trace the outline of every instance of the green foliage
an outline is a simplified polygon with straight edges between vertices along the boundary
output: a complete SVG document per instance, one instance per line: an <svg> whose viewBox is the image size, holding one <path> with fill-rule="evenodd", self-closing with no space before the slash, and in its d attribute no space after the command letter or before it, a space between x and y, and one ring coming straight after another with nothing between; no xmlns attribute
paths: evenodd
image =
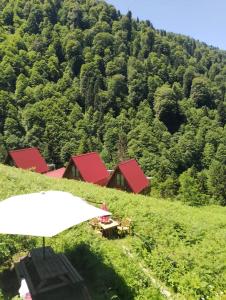
<svg viewBox="0 0 226 300"><path fill-rule="evenodd" d="M165 181L160 183L156 183L158 189L161 197L166 198L174 198L177 193L178 189L178 184L179 186L177 179L172 177L168 177ZM185 197L188 195L182 195ZM179 191L181 192L180 189ZM180 181L180 178L179 179ZM186 199L187 201L187 198Z"/></svg>
<svg viewBox="0 0 226 300"><path fill-rule="evenodd" d="M214 160L213 161L210 166L208 174L208 182L207 182L209 190L212 195L215 199L217 201L221 204L224 205L226 205L226 186L225 182L226 178L226 165L221 163L221 162Z"/></svg>
<svg viewBox="0 0 226 300"><path fill-rule="evenodd" d="M131 12L124 16L112 6L102 1L94 0L57 0L51 1L32 0L4 1L0 3L0 159L3 162L7 150L31 146L38 146L48 162L61 166L65 165L71 155L89 151L99 151L108 166L112 168L122 159L136 158L148 176L155 177L160 194L165 197L174 197L179 192L178 177L194 165L198 173L203 174L201 192L217 203L225 204L225 194L223 184L214 178L217 167L211 164L215 160L225 164L222 158L215 157L221 147L226 119L226 108L225 99L226 83L225 52L206 45L188 37L154 29L150 21L141 21L133 19ZM221 173L224 179L224 171L221 167Z"/></svg>
<svg viewBox="0 0 226 300"><path fill-rule="evenodd" d="M133 235L122 239L114 239L110 240L100 237L86 222L45 241L58 252L64 252L85 279L90 292L93 299L164 299L160 291L170 292L172 299L223 299L226 290L225 271L225 255L226 243L225 236L226 232L225 207L216 206L194 207L177 202L139 195L134 195L81 182L73 181L52 179L45 176L0 165L0 181L3 187L0 191L0 198L4 199L12 195L49 190L57 190L68 191L89 201L100 203L105 199L113 216L130 217L133 223ZM2 235L0 256L1 262L5 262L14 253L23 249L28 249L33 246L28 240L19 236L10 236ZM36 245L41 245L41 238L35 238ZM197 183L194 179L192 182L197 190ZM195 177L195 171L190 170L192 176ZM188 199L198 200L192 197Z"/></svg>
<svg viewBox="0 0 226 300"><path fill-rule="evenodd" d="M211 107L212 105L212 94L210 86L210 81L205 78L199 77L195 78L194 78L192 82L191 93L191 97L195 102L197 107L208 106L206 107Z"/></svg>
<svg viewBox="0 0 226 300"><path fill-rule="evenodd" d="M184 202L189 204L190 205L198 206L200 205L207 204L206 201L206 196L201 193L201 190L197 176L192 168L191 168L181 174L179 178L180 187L179 190L180 199Z"/></svg>
<svg viewBox="0 0 226 300"><path fill-rule="evenodd" d="M156 114L156 115L168 128L170 132L175 132L178 126L179 114L179 109L177 101L176 96L173 90L169 85L165 84L164 85L158 88L157 89L155 93L154 100L154 110Z"/></svg>
<svg viewBox="0 0 226 300"><path fill-rule="evenodd" d="M195 75L195 68L193 66L189 66L184 73L183 80L183 89L184 95L187 99L190 95L191 88L192 84L192 81Z"/></svg>
<svg viewBox="0 0 226 300"><path fill-rule="evenodd" d="M0 238L0 263L2 264L7 261L13 258L11 257L16 253L31 249L35 246L35 240L31 238L17 236L9 235L1 235Z"/></svg>

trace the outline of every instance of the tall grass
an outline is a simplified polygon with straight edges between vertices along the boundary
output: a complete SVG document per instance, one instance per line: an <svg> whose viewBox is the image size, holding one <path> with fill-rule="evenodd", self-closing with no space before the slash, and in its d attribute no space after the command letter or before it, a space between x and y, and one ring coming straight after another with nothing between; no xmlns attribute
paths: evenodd
<svg viewBox="0 0 226 300"><path fill-rule="evenodd" d="M110 211L117 217L130 217L133 221L133 236L118 240L107 240L95 234L89 227L87 223L82 224L64 232L48 241L57 251L64 251L70 258L85 278L94 299L161 299L160 293L153 286L151 278L156 278L159 284L169 289L174 298L185 299L223 299L226 295L226 208L217 206L208 206L199 208L187 206L181 203L144 196L131 194L86 183L64 179L52 179L45 176L0 165L0 199L4 199L12 195L35 192L46 190L63 190L84 198L95 203L107 202ZM5 257L0 248L0 258L8 259L12 254L11 250ZM7 250L7 236L1 236L2 243ZM19 246L18 237L14 239L18 246L12 251L18 251ZM144 269L151 273L149 278ZM35 239L38 244L39 239Z"/></svg>

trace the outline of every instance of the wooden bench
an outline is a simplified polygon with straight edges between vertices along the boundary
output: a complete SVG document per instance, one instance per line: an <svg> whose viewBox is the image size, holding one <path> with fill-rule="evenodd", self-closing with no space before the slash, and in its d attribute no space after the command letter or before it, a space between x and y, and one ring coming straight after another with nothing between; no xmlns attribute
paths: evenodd
<svg viewBox="0 0 226 300"><path fill-rule="evenodd" d="M44 260L43 255L43 249L41 248L34 249L30 252L30 256L25 257L25 258L15 265L15 267L19 282L24 277L32 296L36 296L45 292L51 291L64 286L69 286L81 289L81 292L85 295L85 299L90 299L88 291L84 284L84 280L81 276L73 266L68 259L64 254L56 254L51 247L46 247L46 255ZM35 273L37 278L33 281L34 279L31 273L32 268Z"/></svg>
<svg viewBox="0 0 226 300"><path fill-rule="evenodd" d="M61 253L62 254L57 254L59 255L59 259L60 259L67 269L68 270L68 274L69 278L72 283L80 283L84 282L84 280L74 267L72 265L68 259L65 255Z"/></svg>
<svg viewBox="0 0 226 300"><path fill-rule="evenodd" d="M19 262L15 264L15 268L18 278L19 283L23 277L26 280L29 290L30 291L32 295L34 295L36 294L36 290L33 284L30 276L27 270L26 265L26 259L24 259Z"/></svg>

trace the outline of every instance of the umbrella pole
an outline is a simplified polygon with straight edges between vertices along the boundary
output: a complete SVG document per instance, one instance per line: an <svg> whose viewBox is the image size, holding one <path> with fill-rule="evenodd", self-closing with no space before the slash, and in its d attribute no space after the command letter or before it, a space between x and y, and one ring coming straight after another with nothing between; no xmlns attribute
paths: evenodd
<svg viewBox="0 0 226 300"><path fill-rule="evenodd" d="M45 259L45 237L43 237L43 259Z"/></svg>

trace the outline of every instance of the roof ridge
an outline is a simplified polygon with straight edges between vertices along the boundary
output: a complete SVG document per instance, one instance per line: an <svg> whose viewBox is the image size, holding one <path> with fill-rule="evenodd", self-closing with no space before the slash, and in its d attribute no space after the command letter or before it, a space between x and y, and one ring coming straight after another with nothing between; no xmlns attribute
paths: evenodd
<svg viewBox="0 0 226 300"><path fill-rule="evenodd" d="M118 164L118 166L123 165L121 164L126 164L132 161L136 161L137 163L136 159L128 159L130 160L123 161Z"/></svg>
<svg viewBox="0 0 226 300"><path fill-rule="evenodd" d="M28 147L30 148L25 148L13 150L9 150L9 153L15 152L19 152L33 149L39 150L38 149L37 147Z"/></svg>
<svg viewBox="0 0 226 300"><path fill-rule="evenodd" d="M77 155L72 155L71 158L85 156L93 154L98 154L99 156L99 153L94 151L92 152L90 152Z"/></svg>

